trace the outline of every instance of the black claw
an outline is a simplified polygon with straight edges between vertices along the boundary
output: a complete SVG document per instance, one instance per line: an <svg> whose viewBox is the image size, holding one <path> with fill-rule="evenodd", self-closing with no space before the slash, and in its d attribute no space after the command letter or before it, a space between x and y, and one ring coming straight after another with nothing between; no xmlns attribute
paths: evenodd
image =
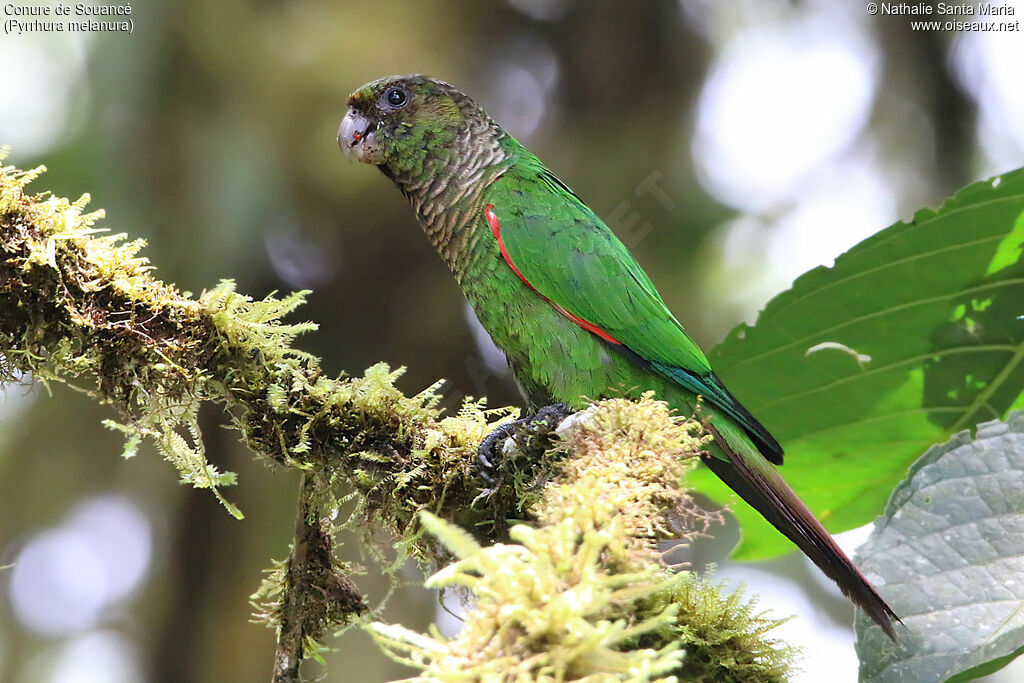
<svg viewBox="0 0 1024 683"><path fill-rule="evenodd" d="M545 406L538 410L531 420L534 422L542 422L547 425L548 431L552 430L565 419L574 412L565 403L557 403L551 405Z"/></svg>
<svg viewBox="0 0 1024 683"><path fill-rule="evenodd" d="M485 498L500 487L503 476L502 468L504 456L502 452L505 441L512 437L524 449L530 437L546 437L563 420L573 412L566 404L560 403L542 407L533 415L503 424L486 436L479 447L477 453L481 476L491 487L484 490L478 498Z"/></svg>
<svg viewBox="0 0 1024 683"><path fill-rule="evenodd" d="M523 420L516 420L499 426L486 436L478 448L477 454L480 465L480 475L490 484L495 484L500 455L499 448L503 447L505 440L510 437L515 429L520 426Z"/></svg>

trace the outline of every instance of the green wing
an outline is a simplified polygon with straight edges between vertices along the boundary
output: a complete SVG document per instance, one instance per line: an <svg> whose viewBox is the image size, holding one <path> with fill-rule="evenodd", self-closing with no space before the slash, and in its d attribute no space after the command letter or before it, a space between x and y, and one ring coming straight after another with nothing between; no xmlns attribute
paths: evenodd
<svg viewBox="0 0 1024 683"><path fill-rule="evenodd" d="M602 329L653 369L708 401L736 420L753 439L768 459L781 463L782 449L762 425L731 395L714 374L707 359L666 306L650 280L612 231L567 187L537 161L516 166L490 186L487 197L499 222L501 238L509 257L526 281L540 294L572 314Z"/></svg>

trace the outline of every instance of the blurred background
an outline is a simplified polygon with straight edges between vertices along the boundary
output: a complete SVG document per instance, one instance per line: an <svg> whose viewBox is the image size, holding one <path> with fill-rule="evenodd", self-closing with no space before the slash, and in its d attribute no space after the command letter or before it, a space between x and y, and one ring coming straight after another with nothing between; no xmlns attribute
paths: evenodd
<svg viewBox="0 0 1024 683"><path fill-rule="evenodd" d="M450 275L419 232L409 208L379 172L342 160L334 140L349 91L384 74L423 72L457 83L530 148L617 230L698 342L709 348L792 280L922 205L934 205L961 185L1024 163L1024 91L1019 86L1024 47L1020 33L912 32L909 17L869 16L862 1L669 0L635 3L608 0L398 1L140 0L132 4L133 33L42 33L0 36L0 142L13 146L9 161L23 168L44 162L50 171L33 186L74 198L87 191L107 213L105 226L147 239L158 276L194 293L231 277L251 296L309 287L314 292L300 316L320 322L321 330L299 341L331 373L360 371L377 360L410 367L400 386L411 393L447 377L449 401L486 394L493 406L517 402L500 358L477 327ZM220 466L240 473L240 486L225 492L247 515L241 523L228 516L211 495L178 485L174 470L147 448L127 463L118 457L122 440L99 425L111 413L64 387L7 386L0 404L0 564L16 565L0 573L0 681L18 683L257 681L270 677L274 633L248 621L249 599L271 559L286 555L298 479L251 460L215 409L203 415L209 456ZM849 604L798 555L751 566L722 562L738 533L728 527L694 550L694 563L718 562L721 578L746 583L777 616L799 613L778 635L806 648L801 681L855 681ZM412 673L384 658L361 632L330 640L328 680L387 681ZM387 603L385 618L422 630L437 617L438 596L423 590L399 592ZM378 600L387 591L377 567L349 538L345 556L367 568L356 582ZM864 531L842 537L853 546ZM1015 680L1008 670L991 680Z"/></svg>

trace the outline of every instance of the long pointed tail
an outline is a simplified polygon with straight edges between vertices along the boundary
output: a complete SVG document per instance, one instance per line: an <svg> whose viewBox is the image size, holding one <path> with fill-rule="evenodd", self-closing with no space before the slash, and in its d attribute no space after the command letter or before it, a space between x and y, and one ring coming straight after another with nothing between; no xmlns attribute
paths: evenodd
<svg viewBox="0 0 1024 683"><path fill-rule="evenodd" d="M830 578L837 583L843 593L870 616L895 643L896 639L893 621L899 621L899 616L890 608L770 463L759 453L755 451L745 457L711 425L706 425L729 461L710 454L702 458L712 471L777 529L795 544Z"/></svg>

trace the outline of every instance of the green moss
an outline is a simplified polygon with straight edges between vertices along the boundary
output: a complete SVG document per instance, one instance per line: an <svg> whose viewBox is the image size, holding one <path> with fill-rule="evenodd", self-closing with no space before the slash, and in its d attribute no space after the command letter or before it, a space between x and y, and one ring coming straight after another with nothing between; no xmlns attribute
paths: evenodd
<svg viewBox="0 0 1024 683"><path fill-rule="evenodd" d="M333 549L336 531L330 518L322 518L317 513L317 499L328 486L317 474L304 473L292 547L286 560L275 562L268 571L258 590L250 597L256 619L274 628L278 633L279 642L292 641L288 649L300 656L318 658L325 646L319 641L325 633L349 626L368 614L369 609L364 598L349 577L354 573L353 567L338 560Z"/></svg>
<svg viewBox="0 0 1024 683"><path fill-rule="evenodd" d="M455 561L433 577L429 585L469 587L478 600L462 635L452 641L377 623L373 632L389 651L421 668L423 681L513 680L568 681L782 680L791 653L764 634L776 624L753 613L749 604L689 574L672 572L659 561L658 540L698 535L714 519L693 505L683 483L705 438L697 422L673 416L662 402L604 400L560 427L558 447L544 453L548 437L529 441L526 452L512 458L504 485L482 503L476 450L483 437L516 410L485 411L482 402L467 401L456 415L444 417L440 409L440 382L408 397L395 385L403 372L379 363L359 377L326 377L316 359L291 347L296 336L316 326L281 322L304 301L305 292L256 300L238 293L228 280L195 299L154 278L140 242L95 227L103 212L83 213L88 201L27 194L24 188L44 169L22 172L8 166L0 170L0 378L63 382L110 406L117 416L105 425L126 434L125 457L133 457L144 439L154 444L188 485L212 490L232 514L241 515L219 492L237 479L208 463L196 414L204 400L223 406L247 447L266 462L301 470L303 482L294 543L288 559L276 564L253 599L259 617L279 631L279 657L316 656L323 635L366 614L365 602L334 555L335 519L346 503L355 510L339 524L362 533L370 550L381 548L382 531L390 531L396 543L381 562L392 571L411 556L425 563ZM516 521L504 543L486 545Z"/></svg>
<svg viewBox="0 0 1024 683"><path fill-rule="evenodd" d="M307 291L255 300L236 291L233 281L224 281L194 300L153 277L149 261L139 255L143 241L126 241L125 235L106 235L94 225L104 212L83 213L89 196L74 202L44 194L30 196L24 188L45 169L23 172L7 166L0 171L0 347L7 361L0 371L8 382L29 372L35 379L65 382L112 406L120 417L106 424L126 434L125 455L133 455L146 438L177 468L183 483L212 490L237 517L241 515L218 491L236 482L235 474L218 470L207 461L196 417L203 400L222 404L253 453L288 467L325 470L330 481L347 482L365 495L364 517L408 535L415 532L415 515L422 509L450 515L469 507L480 485L475 469L475 443L509 411L485 412L479 403L469 402L457 416L443 418L438 407L440 382L409 398L394 385L402 372L378 364L360 378L325 377L315 359L291 346L296 336L317 328L313 323L285 324L281 320L304 302ZM339 506L332 489L320 497L326 514Z"/></svg>
<svg viewBox="0 0 1024 683"><path fill-rule="evenodd" d="M182 297L174 288L152 278L147 260L137 256L142 241L124 242L124 235L96 237L104 231L93 226L104 212L83 213L88 195L74 202L45 195L27 196L23 189L43 168L25 174L8 167L0 171L0 206L3 210L0 243L3 256L0 306L4 311L0 332L0 346L8 360L5 375L30 373L44 382L62 380L115 407L124 419L120 429L128 435L127 453L133 453L142 437L148 437L178 469L183 482L215 491L234 482L234 474L220 472L206 461L196 419L199 404L207 395L207 373L201 362L212 354L198 303ZM240 513L220 498L235 515Z"/></svg>
<svg viewBox="0 0 1024 683"><path fill-rule="evenodd" d="M197 420L198 407L206 400L221 405L251 451L265 460L316 474L304 500L310 520L332 519L354 489L362 503L349 524L377 533L386 528L407 539L397 559L408 553L426 560L433 556L434 544L417 544L416 514L424 509L455 517L470 509L481 483L474 468L476 442L509 411L487 412L472 401L455 417L440 416L438 384L408 398L394 384L402 372L378 364L361 377L325 377L315 359L291 346L297 335L316 328L311 323L285 324L281 320L304 301L305 292L256 300L236 292L233 282L224 281L195 300L154 277L139 240L129 241L95 226L103 212L84 213L88 195L74 202L44 194L30 195L25 187L45 169L22 172L7 165L0 174L0 381L16 381L26 376L46 383L63 382L110 406L117 416L104 424L125 434L124 457L134 457L143 439L151 442L177 470L183 483L212 490L232 514L242 515L219 491L237 481L234 473L222 472L208 462ZM349 595L340 604L328 586L340 584L348 569L323 561L316 566L323 577L300 604L313 638L335 625L352 602ZM296 591L270 578L261 594L262 613L275 628L288 608L286 597Z"/></svg>
<svg viewBox="0 0 1024 683"><path fill-rule="evenodd" d="M509 543L484 546L466 532L424 512L422 525L458 558L427 581L428 587L468 589L476 600L458 637L447 639L435 632L420 634L396 625L371 623L370 632L393 657L420 670L416 683L490 680L523 682L624 681L635 683L689 681L771 682L785 680L794 652L767 635L779 622L755 613L752 604L688 572L674 572L660 561L656 541L681 536L672 523L684 515L683 541L703 531L713 519L692 504L683 481L705 439L698 421L675 418L665 404L647 397L636 403L620 399L601 401L563 424L559 473L545 487L530 511L538 526L514 525Z"/></svg>
<svg viewBox="0 0 1024 683"><path fill-rule="evenodd" d="M684 580L675 584L654 599L654 609L660 604L674 605L678 608L676 621L658 634L658 640L675 639L682 644L687 653L678 672L679 680L703 683L768 683L786 681L798 656L798 650L771 636L770 631L788 619L775 619L756 611L756 601L744 599L742 590L734 589L730 591L690 572L683 572Z"/></svg>

